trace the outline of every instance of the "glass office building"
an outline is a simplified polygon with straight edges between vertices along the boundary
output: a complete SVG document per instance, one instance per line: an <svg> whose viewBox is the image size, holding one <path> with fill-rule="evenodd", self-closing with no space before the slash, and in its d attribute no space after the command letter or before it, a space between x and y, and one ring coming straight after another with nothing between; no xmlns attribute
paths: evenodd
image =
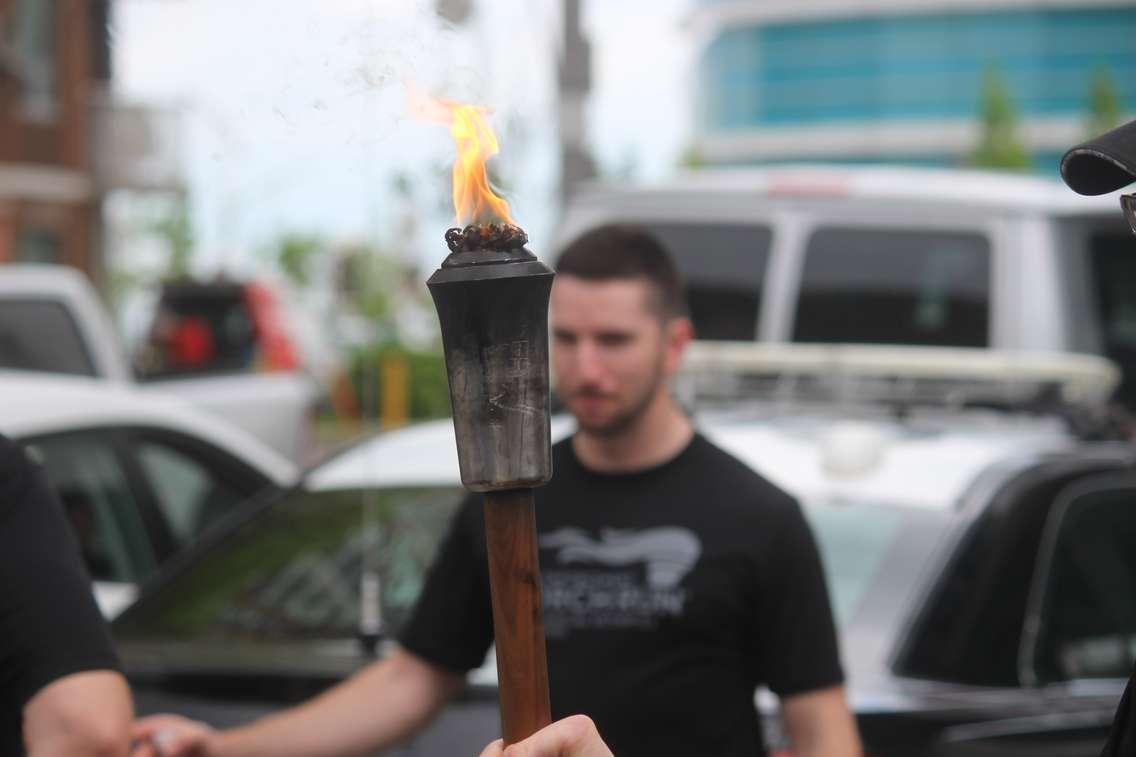
<svg viewBox="0 0 1136 757"><path fill-rule="evenodd" d="M1025 0L703 0L697 4L692 25L702 40L698 69L698 150L709 163L756 163L795 160L832 160L842 162L897 162L930 165L963 165L976 144L984 78L992 71L1004 83L1019 116L1019 132L1039 171L1053 170L1063 149L1087 136L1090 93L1095 79L1106 76L1126 113L1136 110L1136 2Z"/></svg>

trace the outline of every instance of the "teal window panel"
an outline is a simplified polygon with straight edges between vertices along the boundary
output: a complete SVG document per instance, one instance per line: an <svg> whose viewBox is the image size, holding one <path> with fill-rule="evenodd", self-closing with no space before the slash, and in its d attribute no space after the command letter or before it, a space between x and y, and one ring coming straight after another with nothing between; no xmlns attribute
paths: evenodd
<svg viewBox="0 0 1136 757"><path fill-rule="evenodd" d="M978 111L984 74L992 65L999 70L1023 115L1076 114L1085 110L1092 77L1101 66L1110 70L1122 102L1136 108L1136 7L1128 8L1027 10L973 13L914 15L789 23L730 29L712 43L702 57L701 123L708 130L831 121L969 117Z"/></svg>

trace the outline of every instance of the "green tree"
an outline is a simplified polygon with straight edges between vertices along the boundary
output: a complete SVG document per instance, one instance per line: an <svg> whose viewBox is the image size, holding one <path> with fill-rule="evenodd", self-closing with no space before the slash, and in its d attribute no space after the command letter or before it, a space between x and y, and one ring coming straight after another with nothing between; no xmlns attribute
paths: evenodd
<svg viewBox="0 0 1136 757"><path fill-rule="evenodd" d="M396 261L379 249L365 244L355 244L342 250L339 289L353 309L383 330L391 330L394 309L401 281L399 267Z"/></svg>
<svg viewBox="0 0 1136 757"><path fill-rule="evenodd" d="M305 287L309 284L311 275L311 263L314 258L324 247L323 240L315 235L292 232L284 234L280 237L271 253L282 270L294 284L300 287Z"/></svg>
<svg viewBox="0 0 1136 757"><path fill-rule="evenodd" d="M997 67L989 67L984 74L980 108L981 132L979 143L971 157L970 164L976 167L1010 170L1023 170L1031 167L1031 158L1018 133L1018 119L1015 105L1007 83Z"/></svg>
<svg viewBox="0 0 1136 757"><path fill-rule="evenodd" d="M700 148L697 144L691 142L682 152L679 158L679 167L686 169L697 169L706 167L708 162Z"/></svg>
<svg viewBox="0 0 1136 757"><path fill-rule="evenodd" d="M403 356L407 363L409 417L414 420L443 417L449 415L451 411L448 380L443 357L440 351L419 350L409 348L395 341L387 341L361 347L354 350L350 356L349 377L364 414L371 417L377 417L377 399L382 393L383 374L378 368L383 357L396 354Z"/></svg>
<svg viewBox="0 0 1136 757"><path fill-rule="evenodd" d="M166 215L151 224L150 231L167 242L170 255L165 276L172 278L181 278L189 276L191 260L195 245L195 239L191 222L188 202L181 197Z"/></svg>
<svg viewBox="0 0 1136 757"><path fill-rule="evenodd" d="M1087 138L1093 138L1120 125L1122 118L1123 107L1118 90L1110 70L1105 66L1100 66L1094 71L1090 86L1088 131Z"/></svg>

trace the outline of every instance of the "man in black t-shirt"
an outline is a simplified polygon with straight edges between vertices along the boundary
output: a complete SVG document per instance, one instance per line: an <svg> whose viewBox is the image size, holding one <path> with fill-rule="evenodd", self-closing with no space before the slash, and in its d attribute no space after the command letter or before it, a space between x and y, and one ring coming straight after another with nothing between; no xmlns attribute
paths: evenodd
<svg viewBox="0 0 1136 757"><path fill-rule="evenodd" d="M554 446L552 483L535 491L553 717L587 714L617 756L763 755L764 751L754 700L756 687L767 684L780 698L786 733L797 757L838 757L860 754L855 724L845 699L831 610L814 540L795 500L699 435L667 390L692 334L675 265L654 239L636 227L604 227L581 237L561 255L551 300L552 364L558 392L579 426L574 436ZM164 754L277 754L285 743L295 755L363 751L383 746L409 734L459 688L466 672L482 663L493 637L482 507L479 497L470 496L453 521L396 653L306 706L234 731L216 732L165 715L143 721L137 735L165 741Z"/></svg>
<svg viewBox="0 0 1136 757"><path fill-rule="evenodd" d="M21 447L0 436L0 756L31 754L82 756L127 755L132 708L130 694L124 678L117 672L118 664L108 632L94 600L89 579L82 564L77 543L41 468L27 459Z"/></svg>
<svg viewBox="0 0 1136 757"><path fill-rule="evenodd" d="M1099 195L1116 191L1136 182L1136 121L1132 121L1069 150L1062 159L1061 173L1068 186L1080 194ZM1136 754L1136 698L1133 693L1136 671L1135 669L1119 704L1110 735L1102 753L1102 757L1130 757ZM1133 233L1136 234L1136 195L1127 195L1122 198L1122 207ZM1136 242L1132 253L1136 255Z"/></svg>

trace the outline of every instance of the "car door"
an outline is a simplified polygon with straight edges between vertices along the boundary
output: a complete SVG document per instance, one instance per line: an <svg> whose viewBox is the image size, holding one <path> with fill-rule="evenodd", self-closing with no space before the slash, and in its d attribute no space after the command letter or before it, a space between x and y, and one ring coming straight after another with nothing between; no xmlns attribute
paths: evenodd
<svg viewBox="0 0 1136 757"><path fill-rule="evenodd" d="M1130 470L1088 474L1065 485L1053 499L1039 543L1037 564L1030 590L1018 663L1020 678L1029 686L1028 693L1042 704L1042 712L1032 715L967 724L947 729L941 739L953 755L1061 755L1069 757L1094 757L1100 753L1136 655L1136 473Z"/></svg>
<svg viewBox="0 0 1136 757"><path fill-rule="evenodd" d="M1099 719L1109 724L1136 657L1136 471L1128 470L1085 477L1067 487L1054 504L1039 553L1039 565L1032 591L1021 660L1024 676L1069 701L1069 708L1098 713Z"/></svg>
<svg viewBox="0 0 1136 757"><path fill-rule="evenodd" d="M934 735L921 751L899 750L894 754L929 754L954 757L1058 755L1065 757L1096 757L1103 743L1108 719L1103 717L1100 702L1118 697L1059 681L1037 680L1021 662L1034 619L1031 609L1042 564L1043 543L1049 538L1067 493L1083 483L1131 466L1131 450L1120 446L1101 445L1034 464L1009 478L981 507L926 598L894 659L893 670L902 676L921 680L913 700L917 703L906 717L936 725L928 731Z"/></svg>

